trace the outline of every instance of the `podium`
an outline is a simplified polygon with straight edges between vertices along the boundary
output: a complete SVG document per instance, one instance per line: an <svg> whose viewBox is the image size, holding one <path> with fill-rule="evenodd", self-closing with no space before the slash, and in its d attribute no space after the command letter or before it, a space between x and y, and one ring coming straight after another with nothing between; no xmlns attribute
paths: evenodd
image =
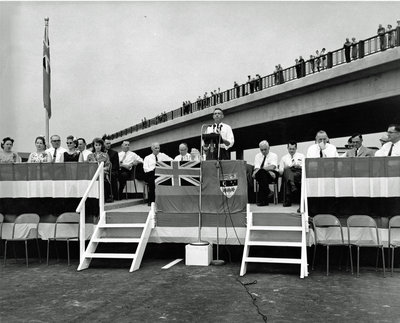
<svg viewBox="0 0 400 323"><path fill-rule="evenodd" d="M206 160L216 160L220 159L218 153L220 139L221 139L219 134L213 133L209 133L211 134L203 134L203 140L205 145L209 145L209 149L206 153Z"/></svg>

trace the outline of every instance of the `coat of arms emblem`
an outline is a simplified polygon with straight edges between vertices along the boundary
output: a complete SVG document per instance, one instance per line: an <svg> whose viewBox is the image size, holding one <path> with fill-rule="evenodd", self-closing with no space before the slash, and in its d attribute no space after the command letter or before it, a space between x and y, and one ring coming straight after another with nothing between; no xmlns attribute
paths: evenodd
<svg viewBox="0 0 400 323"><path fill-rule="evenodd" d="M237 189L238 183L238 178L236 173L232 173L230 174L225 174L221 176L220 181L220 189L223 194L228 198L231 198L235 193Z"/></svg>

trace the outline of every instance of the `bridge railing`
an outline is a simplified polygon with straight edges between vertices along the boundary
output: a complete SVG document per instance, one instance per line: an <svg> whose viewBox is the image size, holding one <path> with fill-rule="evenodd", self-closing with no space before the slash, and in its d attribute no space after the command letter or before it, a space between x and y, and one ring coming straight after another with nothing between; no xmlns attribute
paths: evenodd
<svg viewBox="0 0 400 323"><path fill-rule="evenodd" d="M309 60L305 60L303 64L298 64L281 70L234 87L225 91L201 98L192 103L188 104L176 109L162 114L148 120L144 119L142 122L111 135L111 139L115 139L139 131L166 121L171 120L226 102L264 90L268 88L312 74L343 64L377 53L396 46L400 46L400 27L386 32L383 36L376 35L360 41L355 45L357 49L353 56L353 44L350 48L350 60L346 58L345 52L344 48L340 48Z"/></svg>

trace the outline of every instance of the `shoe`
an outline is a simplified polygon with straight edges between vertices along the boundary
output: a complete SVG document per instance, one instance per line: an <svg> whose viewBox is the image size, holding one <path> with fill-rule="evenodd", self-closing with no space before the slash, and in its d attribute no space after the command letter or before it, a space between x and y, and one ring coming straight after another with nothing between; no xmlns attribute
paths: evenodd
<svg viewBox="0 0 400 323"><path fill-rule="evenodd" d="M298 208L297 211L297 213L301 213L300 210L300 208Z"/></svg>
<svg viewBox="0 0 400 323"><path fill-rule="evenodd" d="M256 204L258 205L256 206L267 206L270 204L267 202L261 202Z"/></svg>
<svg viewBox="0 0 400 323"><path fill-rule="evenodd" d="M286 203L283 203L283 207L290 207L292 204L288 202L284 202Z"/></svg>

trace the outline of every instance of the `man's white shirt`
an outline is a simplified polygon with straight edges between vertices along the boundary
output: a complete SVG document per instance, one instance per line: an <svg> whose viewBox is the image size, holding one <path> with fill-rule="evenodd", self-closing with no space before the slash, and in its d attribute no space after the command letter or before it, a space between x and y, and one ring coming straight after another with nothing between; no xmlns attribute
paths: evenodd
<svg viewBox="0 0 400 323"><path fill-rule="evenodd" d="M388 156L388 154L391 148L392 144L392 142L386 142L377 152L376 150L375 156ZM392 149L391 156L400 156L400 141L398 141L398 142L394 144Z"/></svg>
<svg viewBox="0 0 400 323"><path fill-rule="evenodd" d="M334 145L327 143L326 142L325 149L322 150L323 156L324 157L339 157L336 147ZM319 158L321 157L320 154L321 149L319 145L317 144L313 144L308 148L306 156L308 157L306 158Z"/></svg>
<svg viewBox="0 0 400 323"><path fill-rule="evenodd" d="M174 159L174 161L189 161L191 160L191 156L188 152L186 155L182 156L181 154L177 155Z"/></svg>
<svg viewBox="0 0 400 323"><path fill-rule="evenodd" d="M278 166L278 158L277 154L273 153L274 152L269 152L267 156L266 154L266 158L264 163L263 168L273 165L277 168ZM261 168L261 165L264 158L264 155L260 152L255 155L254 166L254 168L257 169Z"/></svg>
<svg viewBox="0 0 400 323"><path fill-rule="evenodd" d="M226 149L226 150L230 148L234 145L234 137L233 132L230 126L226 124L221 122L219 125L215 124L211 126L207 127L206 133L208 134L215 133L220 133L222 139L230 142L229 146L224 145L226 144L221 143L220 147Z"/></svg>
<svg viewBox="0 0 400 323"><path fill-rule="evenodd" d="M279 166L279 170L280 174L283 174L285 168L289 168L293 166L302 166L304 161L305 157L303 154L296 152L293 156L288 153L282 157Z"/></svg>
<svg viewBox="0 0 400 323"><path fill-rule="evenodd" d="M61 147L58 147L56 153L56 157L54 161L55 162L61 162L62 157L60 156L63 156L64 152L68 152L67 151L65 148ZM45 151L51 156L52 160L54 160L53 159L55 148L53 147L49 148Z"/></svg>
<svg viewBox="0 0 400 323"><path fill-rule="evenodd" d="M123 165L130 166L130 170L131 169L133 164L135 161L143 163L144 162L142 158L138 155L135 153L131 151L127 151L127 152L122 151L118 153L118 155L120 163L122 162Z"/></svg>
<svg viewBox="0 0 400 323"><path fill-rule="evenodd" d="M147 173L154 170L156 166L156 159L154 154L153 153L145 157L143 164L143 168L145 173ZM160 161L172 161L172 158L165 154L160 152L157 156L157 160Z"/></svg>

